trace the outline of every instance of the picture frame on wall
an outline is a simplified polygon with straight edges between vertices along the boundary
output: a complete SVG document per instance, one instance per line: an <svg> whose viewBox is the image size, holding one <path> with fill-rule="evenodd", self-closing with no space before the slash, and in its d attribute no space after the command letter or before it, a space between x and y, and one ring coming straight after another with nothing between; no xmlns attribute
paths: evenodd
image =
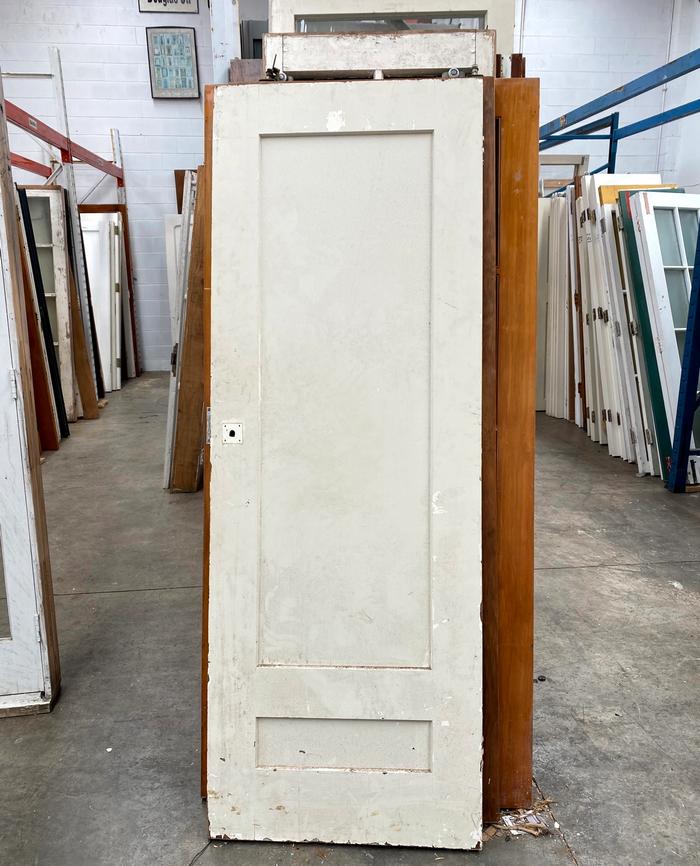
<svg viewBox="0 0 700 866"><path fill-rule="evenodd" d="M165 27L146 28L146 38L148 50L151 91L153 99L168 98L185 99L200 98L195 32L195 28Z"/></svg>
<svg viewBox="0 0 700 866"><path fill-rule="evenodd" d="M199 0L138 0L139 13L169 13L192 14L198 14L199 10Z"/></svg>

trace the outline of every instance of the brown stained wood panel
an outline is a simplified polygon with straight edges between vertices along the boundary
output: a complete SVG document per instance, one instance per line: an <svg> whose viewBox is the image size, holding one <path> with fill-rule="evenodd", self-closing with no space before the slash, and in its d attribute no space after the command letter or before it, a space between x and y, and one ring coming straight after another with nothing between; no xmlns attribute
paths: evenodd
<svg viewBox="0 0 700 866"><path fill-rule="evenodd" d="M21 260L21 279L23 287L23 308L26 318L26 331L32 382L32 397L35 421L38 431L41 451L55 451L59 449L60 435L52 405L52 385L43 350L43 337L33 297L32 283L25 251L22 249L18 252Z"/></svg>
<svg viewBox="0 0 700 866"><path fill-rule="evenodd" d="M521 808L531 805L532 791L533 646L534 606L534 489L536 357L537 236L539 80L520 78L496 80L495 101L499 135L499 157L498 218L499 227L497 500L498 668L499 795L501 808Z"/></svg>
<svg viewBox="0 0 700 866"><path fill-rule="evenodd" d="M79 213L119 213L122 218L125 257L126 261L129 310L133 343L135 372L136 378L140 376L142 371L138 347L135 308L135 298L129 224L128 211L127 205L114 203L106 204L80 204ZM126 362L124 359L122 373L126 375Z"/></svg>
<svg viewBox="0 0 700 866"><path fill-rule="evenodd" d="M82 418L92 420L99 418L99 411L95 383L92 373L92 366L88 355L83 326L79 308L77 290L71 266L68 265L68 276L70 299L71 333L73 359L80 400L82 407Z"/></svg>
<svg viewBox="0 0 700 866"><path fill-rule="evenodd" d="M203 297L204 233L206 191L201 193L202 187L207 187L203 166L199 166L197 178L198 187L194 213L185 318L182 345L177 349L180 353L180 378L177 396L175 437L174 436L171 489L186 492L195 492L198 488L200 459L204 442L204 365Z"/></svg>
<svg viewBox="0 0 700 866"><path fill-rule="evenodd" d="M211 366L211 240L212 144L213 110L215 89L214 85L207 85L205 89L204 133L204 235L203 266L203 291L204 395L203 404L205 409L210 406ZM203 563L202 586L202 642L201 665L201 772L200 787L202 799L207 797L207 716L209 577L210 531L210 446L205 442L203 468Z"/></svg>
<svg viewBox="0 0 700 866"><path fill-rule="evenodd" d="M177 214L182 214L182 206L184 187L184 178L186 169L174 169L174 178L176 197Z"/></svg>
<svg viewBox="0 0 700 866"><path fill-rule="evenodd" d="M40 456L40 445L34 396L25 297L27 281L22 274L29 266L22 261L21 247L18 221L14 216L17 212L10 167L2 99L2 89L0 85L0 124L3 128L0 132L0 192L10 253L9 273L16 319L19 352L18 363L24 406L27 458L36 536L39 576L51 689L51 706L57 700L60 690L61 675L52 578Z"/></svg>
<svg viewBox="0 0 700 866"><path fill-rule="evenodd" d="M482 437L482 599L483 645L483 818L485 822L497 820L500 807L499 793L498 702L498 617L496 567L496 532L497 512L496 489L497 335L496 224L496 137L494 95L494 78L484 78L484 165L483 188L483 332Z"/></svg>
<svg viewBox="0 0 700 866"><path fill-rule="evenodd" d="M583 315L581 299L581 274L580 251L576 241L574 247L576 287L575 294L575 312L578 331L579 361L579 374L580 380L577 384L577 395L581 402L582 416L585 425L585 420L588 416L588 407L586 403L586 390L583 325ZM582 180L580 175L575 175L574 180L574 213L576 213L576 199L582 196Z"/></svg>
<svg viewBox="0 0 700 866"><path fill-rule="evenodd" d="M257 83L261 80L265 80L265 72L262 59L241 59L237 58L230 61L229 76L229 83L234 84L242 84Z"/></svg>
<svg viewBox="0 0 700 866"><path fill-rule="evenodd" d="M511 78L524 78L526 75L526 59L524 55L519 53L516 53L511 56Z"/></svg>

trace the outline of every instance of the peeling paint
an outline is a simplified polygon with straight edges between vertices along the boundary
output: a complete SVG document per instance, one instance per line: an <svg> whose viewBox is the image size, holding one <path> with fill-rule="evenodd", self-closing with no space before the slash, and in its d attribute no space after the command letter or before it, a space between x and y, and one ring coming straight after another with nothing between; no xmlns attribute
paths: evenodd
<svg viewBox="0 0 700 866"><path fill-rule="evenodd" d="M432 511L433 515L446 513L446 509L439 504L439 499L441 495L441 491L435 491L432 496Z"/></svg>
<svg viewBox="0 0 700 866"><path fill-rule="evenodd" d="M332 132L337 132L345 128L346 124L343 110L337 110L335 111L330 111L327 116L326 127L327 131Z"/></svg>

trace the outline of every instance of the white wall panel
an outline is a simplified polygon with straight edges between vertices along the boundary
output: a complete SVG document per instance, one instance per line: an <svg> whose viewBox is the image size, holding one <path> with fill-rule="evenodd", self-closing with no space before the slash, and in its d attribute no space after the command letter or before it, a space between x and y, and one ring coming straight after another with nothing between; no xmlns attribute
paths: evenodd
<svg viewBox="0 0 700 866"><path fill-rule="evenodd" d="M0 0L0 66L4 72L49 72L48 46L57 45L61 50L71 134L80 144L111 159L110 127L119 128L125 167L134 265L137 326L143 367L148 370L169 368L170 326L164 253L163 215L176 211L173 169L196 167L203 159L203 100L152 100L150 90L145 28L155 26L195 27L201 88L212 79L209 15L206 0L200 0L199 15L139 14L136 0L106 0L105 4L87 0ZM49 124L57 125L51 81L5 79L5 96ZM40 161L46 161L36 143L20 132L11 132L12 149ZM76 167L77 194L84 195L100 176L92 168ZM105 180L89 201L106 202L115 199L114 182ZM16 170L17 181L36 183L37 177Z"/></svg>
<svg viewBox="0 0 700 866"><path fill-rule="evenodd" d="M528 75L541 79L541 122L546 122L665 63L668 56L674 0L617 0L613 3L602 0L518 0L519 12L516 16L515 50L521 49L526 54ZM617 168L619 172L657 170L657 157L660 134L658 129L624 140L619 146ZM662 92L660 88L619 107L621 126L662 110ZM573 142L562 145L555 153L591 153L591 169L606 161L607 142L593 141L587 143ZM546 173L558 176L556 168Z"/></svg>

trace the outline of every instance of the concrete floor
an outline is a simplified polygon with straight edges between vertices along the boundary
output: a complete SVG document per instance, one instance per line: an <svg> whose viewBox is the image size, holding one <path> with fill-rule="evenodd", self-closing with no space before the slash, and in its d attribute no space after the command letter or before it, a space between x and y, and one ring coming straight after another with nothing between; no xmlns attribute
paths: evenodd
<svg viewBox="0 0 700 866"><path fill-rule="evenodd" d="M562 832L549 838L493 839L480 855L426 850L229 843L207 844L206 815L198 794L198 728L201 496L170 495L160 490L167 377L145 376L113 396L99 421L73 424L71 438L45 464L44 473L63 673L63 693L52 715L0 720L0 863L10 866L228 866L400 866L495 864L502 866L700 864L694 821L700 813L698 641L700 573L700 496L672 497L657 480L636 478L633 470L565 423L539 417L537 512L537 673L547 677L536 684L535 773L538 786L550 798Z"/></svg>

